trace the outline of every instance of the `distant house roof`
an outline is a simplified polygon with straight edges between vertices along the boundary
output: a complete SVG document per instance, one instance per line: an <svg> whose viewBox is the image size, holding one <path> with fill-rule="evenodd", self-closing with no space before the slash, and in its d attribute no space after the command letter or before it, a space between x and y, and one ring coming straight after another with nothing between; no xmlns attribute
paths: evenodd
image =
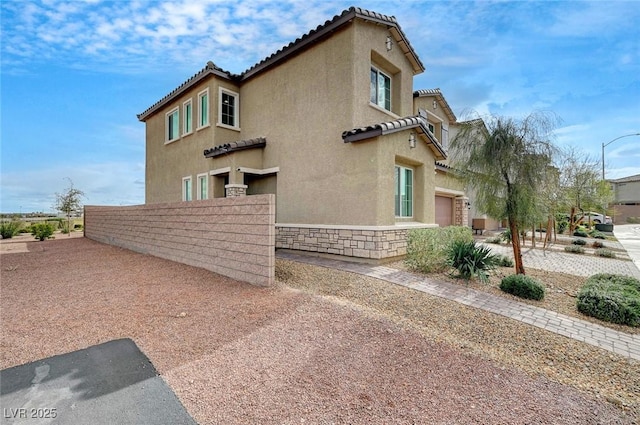
<svg viewBox="0 0 640 425"><path fill-rule="evenodd" d="M213 148L204 150L204 154L205 158L211 158L230 153L237 151L256 148L261 148L266 146L266 140L263 136L258 138L236 141L220 145Z"/></svg>
<svg viewBox="0 0 640 425"><path fill-rule="evenodd" d="M429 130L426 119L420 115L415 115L386 122L374 124L369 126L351 129L343 132L342 136L344 143L350 143L368 139L414 128L418 129L420 133L424 135L427 143L436 155L436 159L446 159L446 154L442 146L432 132Z"/></svg>
<svg viewBox="0 0 640 425"><path fill-rule="evenodd" d="M453 111L444 97L444 96L438 87L433 89L423 89L414 91L413 94L414 98L417 97L435 97L437 101L444 110L450 123L454 123L457 119Z"/></svg>
<svg viewBox="0 0 640 425"><path fill-rule="evenodd" d="M611 179L608 181L615 183L625 183L637 181L640 181L640 174L636 174L638 175L634 175L617 179Z"/></svg>
<svg viewBox="0 0 640 425"><path fill-rule="evenodd" d="M144 121L150 116L182 93L208 76L213 75L239 83L243 82L305 50L316 43L326 38L342 26L349 23L356 18L381 25L385 25L389 30L398 46L412 65L415 74L423 72L425 68L398 23L395 17L381 14L357 7L351 7L294 41L240 74L233 74L218 67L209 61L205 68L143 112L137 116L140 121Z"/></svg>

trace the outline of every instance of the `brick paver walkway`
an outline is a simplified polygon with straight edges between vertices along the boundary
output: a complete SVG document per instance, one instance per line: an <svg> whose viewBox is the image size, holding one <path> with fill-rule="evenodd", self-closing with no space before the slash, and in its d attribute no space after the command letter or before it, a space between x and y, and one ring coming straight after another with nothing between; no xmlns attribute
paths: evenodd
<svg viewBox="0 0 640 425"><path fill-rule="evenodd" d="M516 320L602 348L626 357L640 361L640 335L634 335L616 331L593 323L520 302L511 300L446 282L438 281L416 274L378 265L351 262L278 250L276 257L360 274L402 285L431 295L455 301L465 305L489 311ZM547 253L550 259L562 253ZM561 256L557 263L565 261ZM572 269L577 267L574 261ZM536 268L531 263L526 265ZM554 267L554 263L547 265Z"/></svg>

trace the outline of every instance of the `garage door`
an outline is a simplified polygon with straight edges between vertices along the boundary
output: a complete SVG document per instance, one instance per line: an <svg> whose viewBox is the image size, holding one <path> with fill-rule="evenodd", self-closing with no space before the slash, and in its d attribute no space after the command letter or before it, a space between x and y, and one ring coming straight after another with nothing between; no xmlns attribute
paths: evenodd
<svg viewBox="0 0 640 425"><path fill-rule="evenodd" d="M448 197L440 196L435 196L435 219L436 223L442 227L452 225L453 207L453 199Z"/></svg>

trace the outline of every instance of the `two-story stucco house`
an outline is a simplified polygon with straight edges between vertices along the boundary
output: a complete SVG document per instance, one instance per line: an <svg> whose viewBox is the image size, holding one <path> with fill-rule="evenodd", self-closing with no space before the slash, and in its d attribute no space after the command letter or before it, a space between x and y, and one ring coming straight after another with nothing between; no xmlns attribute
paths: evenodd
<svg viewBox="0 0 640 425"><path fill-rule="evenodd" d="M379 259L405 254L407 229L452 224L467 224L467 200L463 188L449 177L446 161L448 134L456 118L439 90L413 90L413 77L426 70L395 18L358 8L350 8L240 74L229 73L209 62L206 67L137 117L146 124L146 203L189 201L218 197L276 193L276 247Z"/></svg>

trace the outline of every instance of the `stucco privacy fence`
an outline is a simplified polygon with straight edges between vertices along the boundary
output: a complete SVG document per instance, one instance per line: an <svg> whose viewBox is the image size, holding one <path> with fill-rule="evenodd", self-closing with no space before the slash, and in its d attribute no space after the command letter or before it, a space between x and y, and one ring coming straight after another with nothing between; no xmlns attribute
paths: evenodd
<svg viewBox="0 0 640 425"><path fill-rule="evenodd" d="M213 199L188 202L164 203L117 207L105 206L85 206L85 237L100 242L206 269L231 278L262 286L272 285L275 280L275 194L259 195Z"/></svg>

